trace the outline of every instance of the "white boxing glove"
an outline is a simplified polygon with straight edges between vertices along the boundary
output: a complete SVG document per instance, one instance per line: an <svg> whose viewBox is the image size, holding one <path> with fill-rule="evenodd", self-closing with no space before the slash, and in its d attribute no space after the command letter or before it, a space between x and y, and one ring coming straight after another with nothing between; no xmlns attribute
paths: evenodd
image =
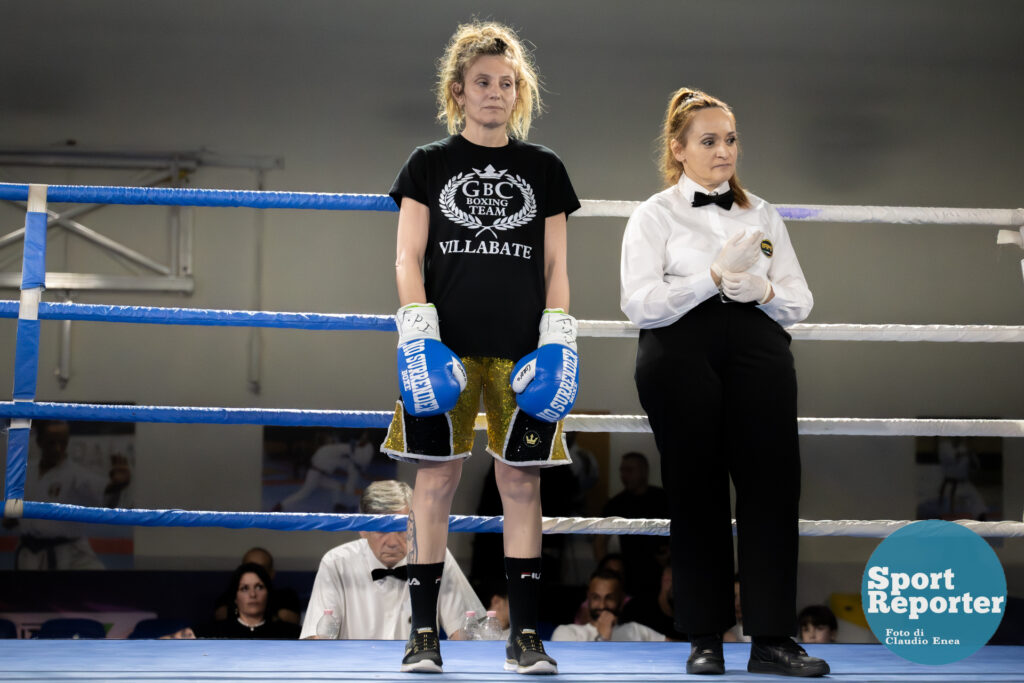
<svg viewBox="0 0 1024 683"><path fill-rule="evenodd" d="M773 293L770 281L760 276L744 272L724 272L721 278L721 292L734 301L744 303L755 301L760 304L766 303Z"/></svg>
<svg viewBox="0 0 1024 683"><path fill-rule="evenodd" d="M727 241L711 266L711 270L718 278L722 277L724 272L743 272L755 264L761 251L760 244L764 237L764 232L757 231L746 237L743 232L736 233Z"/></svg>
<svg viewBox="0 0 1024 683"><path fill-rule="evenodd" d="M510 382L520 409L535 418L547 422L556 422L562 419L574 405L578 389L579 376L579 363L576 340L577 332L577 320L560 309L546 309L542 315L538 348L521 359L514 368L510 377Z"/></svg>
<svg viewBox="0 0 1024 683"><path fill-rule="evenodd" d="M405 410L416 417L422 417L441 414L453 409L467 382L466 372L460 360L440 339L437 311L433 304L414 304L401 307L396 314L396 323L399 334L397 353L397 370L400 389Z"/></svg>

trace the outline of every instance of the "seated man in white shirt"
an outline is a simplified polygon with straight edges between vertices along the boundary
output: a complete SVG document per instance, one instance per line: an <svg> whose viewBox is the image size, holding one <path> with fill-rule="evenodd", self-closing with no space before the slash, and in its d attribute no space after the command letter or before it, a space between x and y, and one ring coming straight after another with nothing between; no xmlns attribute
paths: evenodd
<svg viewBox="0 0 1024 683"><path fill-rule="evenodd" d="M619 623L618 619L624 596L624 588L621 576L616 572L607 569L599 570L592 575L588 587L587 603L591 620L585 624L562 624L554 630L551 641L666 641L665 636L644 625L634 622Z"/></svg>
<svg viewBox="0 0 1024 683"><path fill-rule="evenodd" d="M316 638L316 625L329 608L340 622L339 639L407 640L410 634L411 608L405 570L407 551L405 528L394 532L360 532L361 538L329 550L321 560L306 613L300 638ZM450 638L461 639L460 627L466 611L473 610L481 615L485 610L450 552L446 550L445 564L438 605L440 625ZM374 482L365 489L360 500L360 511L366 514L408 514L413 490L406 484L392 480Z"/></svg>

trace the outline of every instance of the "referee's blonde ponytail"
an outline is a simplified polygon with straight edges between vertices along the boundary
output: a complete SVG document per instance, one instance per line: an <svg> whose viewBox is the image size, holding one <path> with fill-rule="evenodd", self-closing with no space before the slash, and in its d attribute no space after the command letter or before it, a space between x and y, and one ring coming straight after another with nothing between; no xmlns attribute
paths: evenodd
<svg viewBox="0 0 1024 683"><path fill-rule="evenodd" d="M726 103L701 91L684 87L674 92L670 98L667 110L661 139L662 155L661 168L666 187L676 184L683 173L683 164L675 158L670 143L674 140L685 146L685 139L696 113L706 108L720 108L735 118L731 109ZM734 193L734 202L742 208L749 208L750 202L735 173L729 178L729 184Z"/></svg>

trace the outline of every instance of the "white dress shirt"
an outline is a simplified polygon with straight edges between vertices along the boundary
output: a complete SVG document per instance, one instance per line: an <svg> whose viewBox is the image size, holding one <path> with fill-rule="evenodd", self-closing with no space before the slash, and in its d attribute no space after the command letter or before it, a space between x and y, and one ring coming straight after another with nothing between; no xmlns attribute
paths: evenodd
<svg viewBox="0 0 1024 683"><path fill-rule="evenodd" d="M666 640L665 636L645 625L635 622L627 622L614 625L612 629L611 641L642 641L661 642ZM590 642L598 640L599 633L597 627L590 623L585 624L566 624L558 626L554 631L551 638L552 641L575 641Z"/></svg>
<svg viewBox="0 0 1024 683"><path fill-rule="evenodd" d="M316 626L325 609L331 609L340 622L339 639L406 640L410 635L411 607L407 582L390 576L373 582L370 571L385 567L373 554L366 540L360 539L339 546L327 552L322 559L313 586L300 637L305 638L316 635ZM483 615L484 608L450 552L446 549L438 607L440 625L449 636L459 630L466 611L471 610Z"/></svg>
<svg viewBox="0 0 1024 683"><path fill-rule="evenodd" d="M747 234L760 230L772 244L772 255L760 254L756 264L746 271L769 279L775 298L757 307L781 325L790 325L806 318L814 303L781 216L773 206L749 192L750 208L744 209L734 204L729 212L714 204L696 208L691 206L695 191L706 191L684 174L676 185L652 196L634 211L627 224L623 239L621 265L621 309L633 323L642 328L655 328L670 325L699 304L719 293L710 273L710 267L729 238L740 232ZM720 193L729 190L727 181L714 190Z"/></svg>

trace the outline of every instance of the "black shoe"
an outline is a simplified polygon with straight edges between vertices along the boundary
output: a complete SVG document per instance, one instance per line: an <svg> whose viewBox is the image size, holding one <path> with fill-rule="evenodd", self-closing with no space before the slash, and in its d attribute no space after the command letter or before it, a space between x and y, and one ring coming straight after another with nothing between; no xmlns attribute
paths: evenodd
<svg viewBox="0 0 1024 683"><path fill-rule="evenodd" d="M765 673L790 676L805 677L819 677L830 673L830 668L824 659L809 656L805 650L789 638L785 638L766 644L752 643L750 656L747 669L751 673Z"/></svg>
<svg viewBox="0 0 1024 683"><path fill-rule="evenodd" d="M401 667L401 672L436 673L442 673L442 661L438 634L434 629L426 627L418 629L411 634L406 646L405 653Z"/></svg>
<svg viewBox="0 0 1024 683"><path fill-rule="evenodd" d="M693 675L721 675L725 673L724 657L722 640L720 636L694 637L691 642L691 652L686 664L686 673Z"/></svg>
<svg viewBox="0 0 1024 683"><path fill-rule="evenodd" d="M524 629L511 637L506 646L506 660L503 669L521 674L557 674L557 662L546 653L542 641L533 629Z"/></svg>

